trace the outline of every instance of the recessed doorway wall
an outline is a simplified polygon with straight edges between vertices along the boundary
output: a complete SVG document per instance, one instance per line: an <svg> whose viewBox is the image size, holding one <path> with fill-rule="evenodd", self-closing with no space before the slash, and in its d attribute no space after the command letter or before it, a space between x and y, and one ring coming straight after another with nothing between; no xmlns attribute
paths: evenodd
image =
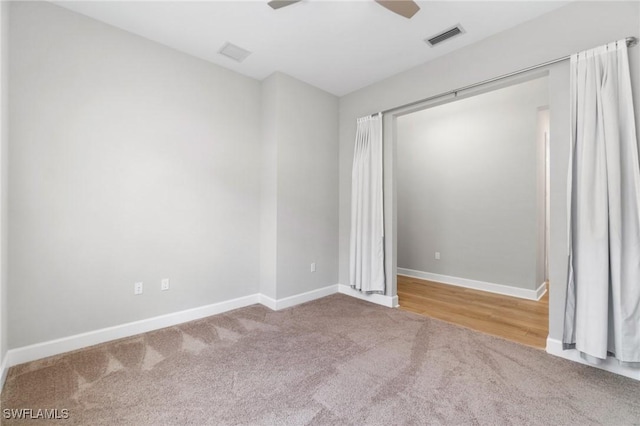
<svg viewBox="0 0 640 426"><path fill-rule="evenodd" d="M539 300L546 290L546 226L547 172L548 110L549 96L547 77L540 77L396 117L397 162L397 258L398 274L531 300ZM398 279L398 292L401 308L408 287L405 280ZM535 329L535 333L546 338L546 330ZM548 308L544 308L544 322L546 327ZM518 309L517 298L510 309ZM422 288L419 292L424 296L430 294ZM432 294L445 294L432 288ZM446 302L458 305L461 300ZM498 299L497 304L510 304ZM496 313L487 313L488 318Z"/></svg>

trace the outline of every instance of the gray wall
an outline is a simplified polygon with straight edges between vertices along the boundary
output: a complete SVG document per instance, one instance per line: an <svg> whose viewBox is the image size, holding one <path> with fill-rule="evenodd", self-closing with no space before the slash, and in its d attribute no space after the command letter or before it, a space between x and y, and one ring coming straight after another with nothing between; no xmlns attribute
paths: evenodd
<svg viewBox="0 0 640 426"><path fill-rule="evenodd" d="M405 104L440 93L596 46L631 35L639 36L640 2L573 2L564 7L460 50L402 73L341 98L340 105L340 283L348 283L348 269L351 167L355 134L355 120L361 116ZM551 120L551 231L550 276L550 336L559 340L561 336L566 274L566 183L569 133L568 62L549 67L549 84ZM631 74L637 118L640 123L640 109L637 102L640 97L640 78L639 47L630 49Z"/></svg>
<svg viewBox="0 0 640 426"><path fill-rule="evenodd" d="M0 6L0 366L4 360L8 347L8 315L7 292L8 252L7 248L8 236L8 211L7 206L8 184L8 66L9 4L1 1Z"/></svg>
<svg viewBox="0 0 640 426"><path fill-rule="evenodd" d="M262 242L267 263L273 261L273 249L276 253L275 276L263 257L264 278L267 283L264 288L275 288L275 295L279 299L315 289L337 284L338 198L338 98L328 93L281 73L275 73L263 82L263 118L268 119L270 123L263 123L265 145L263 151L269 163L276 157L277 166L275 171L267 164L263 184L263 237L268 240ZM311 272L310 267L311 262L316 262L316 272Z"/></svg>
<svg viewBox="0 0 640 426"><path fill-rule="evenodd" d="M277 198L278 156L278 127L284 124L278 96L279 86L278 74L274 74L262 81L262 145L261 184L260 253L260 293L275 300L276 296L277 240L277 212L278 202Z"/></svg>
<svg viewBox="0 0 640 426"><path fill-rule="evenodd" d="M259 82L47 3L20 2L11 5L10 40L10 128L9 239L10 284L9 345L13 348L256 293L259 289L259 274L261 103ZM133 283L144 281L144 295L133 296ZM160 292L160 279L171 279L171 291Z"/></svg>
<svg viewBox="0 0 640 426"><path fill-rule="evenodd" d="M548 104L547 78L539 78L515 85L437 106L399 117L397 121L398 255L398 267L534 290L541 285L538 261L538 206L538 169L542 167L537 158L537 132L538 108ZM434 258L435 251L440 253L440 261Z"/></svg>
<svg viewBox="0 0 640 426"><path fill-rule="evenodd" d="M338 283L338 98L278 72L262 83L50 4L25 2L11 5L10 118L13 124L10 135L9 240L10 285L9 346L13 348L261 292L271 298L282 298ZM144 281L144 295L133 296L133 283ZM160 279L171 278L171 291L160 292ZM310 262L317 262L317 272L310 273Z"/></svg>

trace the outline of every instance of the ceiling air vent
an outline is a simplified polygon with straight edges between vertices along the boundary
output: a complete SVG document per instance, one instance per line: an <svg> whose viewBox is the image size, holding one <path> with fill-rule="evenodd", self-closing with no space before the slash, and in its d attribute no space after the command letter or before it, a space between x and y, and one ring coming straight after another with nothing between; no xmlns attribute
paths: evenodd
<svg viewBox="0 0 640 426"><path fill-rule="evenodd" d="M459 25L457 25L429 38L425 39L426 43L433 47L434 46L447 40L464 33L464 29Z"/></svg>
<svg viewBox="0 0 640 426"><path fill-rule="evenodd" d="M237 62L241 62L245 60L251 53L251 52L244 49L231 43L227 42L222 47L218 52L218 53L227 57Z"/></svg>

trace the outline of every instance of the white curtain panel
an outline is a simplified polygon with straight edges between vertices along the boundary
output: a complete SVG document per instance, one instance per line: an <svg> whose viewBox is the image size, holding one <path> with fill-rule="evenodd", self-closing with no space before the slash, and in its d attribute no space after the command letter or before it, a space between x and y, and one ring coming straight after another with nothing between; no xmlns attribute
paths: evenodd
<svg viewBox="0 0 640 426"><path fill-rule="evenodd" d="M640 178L636 132L626 42L623 40L571 56L571 146L569 180L569 269L563 343L565 348L576 348L588 360L596 363L610 355L625 363L640 363Z"/></svg>
<svg viewBox="0 0 640 426"><path fill-rule="evenodd" d="M385 293L384 262L383 186L382 133L382 113L358 119L352 174L350 260L350 285L357 290L368 293Z"/></svg>

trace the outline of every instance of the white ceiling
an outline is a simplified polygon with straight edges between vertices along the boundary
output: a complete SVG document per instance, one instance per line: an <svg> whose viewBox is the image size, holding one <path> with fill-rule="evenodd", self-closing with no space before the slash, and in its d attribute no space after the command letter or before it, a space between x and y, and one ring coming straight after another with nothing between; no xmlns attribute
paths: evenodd
<svg viewBox="0 0 640 426"><path fill-rule="evenodd" d="M408 20L387 10L371 0L308 0L277 10L272 9L264 1L192 1L55 1L61 6L260 80L276 71L280 71L339 96L343 95L512 27L564 5L568 1L501 1L495 2L473 1L418 1L421 9L412 19ZM422 40L456 24L462 24L466 33L432 48ZM243 63L237 63L217 53L223 44L228 41L253 52Z"/></svg>

